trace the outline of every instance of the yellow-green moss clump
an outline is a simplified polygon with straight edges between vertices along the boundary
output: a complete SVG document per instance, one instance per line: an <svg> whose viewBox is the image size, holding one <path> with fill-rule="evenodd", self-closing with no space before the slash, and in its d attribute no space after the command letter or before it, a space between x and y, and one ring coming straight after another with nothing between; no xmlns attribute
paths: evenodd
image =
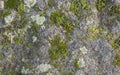
<svg viewBox="0 0 120 75"><path fill-rule="evenodd" d="M49 54L52 61L56 60L60 58L61 59L65 59L67 55L67 51L68 47L67 43L62 41L59 36L55 36L54 40L50 40L51 46L50 51L49 49Z"/></svg>
<svg viewBox="0 0 120 75"><path fill-rule="evenodd" d="M72 26L71 22L68 17L66 17L64 13L60 11L56 11L50 14L52 15L50 17L51 23L55 24L60 27L61 25L64 29L65 30L68 32L71 32L73 28L73 24Z"/></svg>
<svg viewBox="0 0 120 75"><path fill-rule="evenodd" d="M100 32L100 29L98 28L96 28L92 26L91 25L88 29L88 38L92 40L93 40L97 37Z"/></svg>
<svg viewBox="0 0 120 75"><path fill-rule="evenodd" d="M57 5L54 0L48 0L48 6L51 7L57 6Z"/></svg>
<svg viewBox="0 0 120 75"><path fill-rule="evenodd" d="M117 53L114 59L113 64L117 66L120 66L120 54L118 53Z"/></svg>
<svg viewBox="0 0 120 75"><path fill-rule="evenodd" d="M2 19L10 14L10 11L9 10L5 10L1 12L0 13L0 19Z"/></svg>
<svg viewBox="0 0 120 75"><path fill-rule="evenodd" d="M62 75L74 75L74 73L72 72L63 72Z"/></svg>
<svg viewBox="0 0 120 75"><path fill-rule="evenodd" d="M0 60L3 60L5 58L4 54L0 53Z"/></svg>
<svg viewBox="0 0 120 75"><path fill-rule="evenodd" d="M112 42L112 47L115 49L120 49L120 37L116 39Z"/></svg>
<svg viewBox="0 0 120 75"><path fill-rule="evenodd" d="M83 10L90 10L90 5L88 4L88 0L72 0L70 7L70 11L73 11L74 12L76 16L83 16Z"/></svg>
<svg viewBox="0 0 120 75"><path fill-rule="evenodd" d="M17 9L18 7L22 1L23 0L6 0L5 3L5 8L12 9Z"/></svg>
<svg viewBox="0 0 120 75"><path fill-rule="evenodd" d="M113 18L119 21L120 21L120 5L113 5L109 11L108 14L111 16L115 16L115 18Z"/></svg>
<svg viewBox="0 0 120 75"><path fill-rule="evenodd" d="M76 59L74 63L75 68L78 68L76 69L80 68L80 62L79 64L78 59Z"/></svg>
<svg viewBox="0 0 120 75"><path fill-rule="evenodd" d="M108 1L104 0L97 0L97 2L96 6L98 11L100 11L104 9L106 5L106 2Z"/></svg>

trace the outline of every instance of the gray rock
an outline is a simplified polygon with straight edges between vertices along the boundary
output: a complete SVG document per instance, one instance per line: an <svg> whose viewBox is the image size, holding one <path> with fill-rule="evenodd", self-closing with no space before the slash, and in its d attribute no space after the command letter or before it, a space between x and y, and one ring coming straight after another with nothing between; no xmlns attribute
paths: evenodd
<svg viewBox="0 0 120 75"><path fill-rule="evenodd" d="M47 1L49 0L37 0L37 4L40 10L43 10L47 8Z"/></svg>

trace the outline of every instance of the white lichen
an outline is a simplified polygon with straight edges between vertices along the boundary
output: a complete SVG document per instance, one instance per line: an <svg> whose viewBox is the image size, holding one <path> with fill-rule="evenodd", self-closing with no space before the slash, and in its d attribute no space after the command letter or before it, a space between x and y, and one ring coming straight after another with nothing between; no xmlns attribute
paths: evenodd
<svg viewBox="0 0 120 75"><path fill-rule="evenodd" d="M6 24L10 24L14 19L16 14L16 11L12 11L10 15L6 16L4 19Z"/></svg>
<svg viewBox="0 0 120 75"><path fill-rule="evenodd" d="M50 73L45 74L48 75L53 75L53 74L49 72Z"/></svg>
<svg viewBox="0 0 120 75"><path fill-rule="evenodd" d="M83 58L79 58L78 62L81 68L85 67L85 62Z"/></svg>
<svg viewBox="0 0 120 75"><path fill-rule="evenodd" d="M35 15L31 16L31 19L37 23L38 25L42 25L45 21L45 17L43 16L36 15L34 16Z"/></svg>
<svg viewBox="0 0 120 75"><path fill-rule="evenodd" d="M43 25L42 24L41 29L45 29L45 25Z"/></svg>
<svg viewBox="0 0 120 75"><path fill-rule="evenodd" d="M25 69L25 67L22 67L21 72L23 74L27 74L31 71L29 69Z"/></svg>
<svg viewBox="0 0 120 75"><path fill-rule="evenodd" d="M29 13L30 12L30 8L26 5L24 5L24 12Z"/></svg>
<svg viewBox="0 0 120 75"><path fill-rule="evenodd" d="M4 1L0 1L0 10L3 10L4 8Z"/></svg>
<svg viewBox="0 0 120 75"><path fill-rule="evenodd" d="M39 74L40 73L47 72L48 70L52 68L53 67L49 64L39 64L41 65L37 66L37 68L36 68Z"/></svg>
<svg viewBox="0 0 120 75"><path fill-rule="evenodd" d="M30 8L32 7L36 4L36 0L24 0L25 5Z"/></svg>
<svg viewBox="0 0 120 75"><path fill-rule="evenodd" d="M88 50L88 48L87 50L85 46L81 48L80 47L80 51L83 53L81 54L87 54Z"/></svg>
<svg viewBox="0 0 120 75"><path fill-rule="evenodd" d="M32 37L33 41L31 42L36 42L37 41L37 37L35 36Z"/></svg>

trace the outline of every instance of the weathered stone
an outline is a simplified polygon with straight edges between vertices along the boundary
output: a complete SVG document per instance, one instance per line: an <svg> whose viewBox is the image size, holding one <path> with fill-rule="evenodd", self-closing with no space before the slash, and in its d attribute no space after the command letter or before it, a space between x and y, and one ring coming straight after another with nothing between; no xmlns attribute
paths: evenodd
<svg viewBox="0 0 120 75"><path fill-rule="evenodd" d="M3 10L4 8L4 1L0 1L0 10Z"/></svg>

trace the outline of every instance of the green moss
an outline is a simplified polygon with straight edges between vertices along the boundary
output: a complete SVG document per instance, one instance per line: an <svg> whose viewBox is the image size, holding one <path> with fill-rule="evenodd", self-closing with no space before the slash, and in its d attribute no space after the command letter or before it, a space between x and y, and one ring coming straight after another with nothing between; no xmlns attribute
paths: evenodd
<svg viewBox="0 0 120 75"><path fill-rule="evenodd" d="M120 14L120 5L116 5L112 6L112 7L109 12L109 13L114 14Z"/></svg>
<svg viewBox="0 0 120 75"><path fill-rule="evenodd" d="M33 5L33 9L37 12L41 11L40 10L39 7L35 5L34 7Z"/></svg>
<svg viewBox="0 0 120 75"><path fill-rule="evenodd" d="M104 9L107 1L105 0L97 0L97 5L96 6L98 11L100 11Z"/></svg>
<svg viewBox="0 0 120 75"><path fill-rule="evenodd" d="M6 75L21 75L21 73L18 71L13 71L15 70L11 71ZM22 74L22 75L23 75L24 74Z"/></svg>
<svg viewBox="0 0 120 75"><path fill-rule="evenodd" d="M2 46L5 47L11 43L11 42L8 36L4 35L3 36L4 38L1 43L2 43Z"/></svg>
<svg viewBox="0 0 120 75"><path fill-rule="evenodd" d="M56 67L54 68L59 68L60 64L59 62L55 62L54 66Z"/></svg>
<svg viewBox="0 0 120 75"><path fill-rule="evenodd" d="M50 51L49 49L49 54L52 61L56 60L60 58L61 59L65 59L67 55L67 51L68 47L66 42L64 42L59 38L61 37L55 36L54 40L50 40L51 46Z"/></svg>
<svg viewBox="0 0 120 75"><path fill-rule="evenodd" d="M117 66L120 66L120 54L118 53L117 53L114 59L113 64Z"/></svg>
<svg viewBox="0 0 120 75"><path fill-rule="evenodd" d="M28 48L30 48L34 46L32 45L34 44L30 43L28 44Z"/></svg>
<svg viewBox="0 0 120 75"><path fill-rule="evenodd" d="M23 13L24 11L24 6L23 2L20 2L20 5L18 7L18 13Z"/></svg>
<svg viewBox="0 0 120 75"><path fill-rule="evenodd" d="M30 64L26 63L23 65L25 68L26 69L32 70L33 68Z"/></svg>
<svg viewBox="0 0 120 75"><path fill-rule="evenodd" d="M72 72L66 72L62 73L62 75L74 75L74 73Z"/></svg>
<svg viewBox="0 0 120 75"><path fill-rule="evenodd" d="M83 14L83 10L90 10L90 5L89 5L87 0L72 0L70 7L70 11L72 11L76 14L74 15L81 17L79 16L83 16L84 12Z"/></svg>
<svg viewBox="0 0 120 75"><path fill-rule="evenodd" d="M120 21L120 14L119 16L120 12L120 5L113 5L109 11L108 9L108 14L109 16L113 16L116 17L109 21L116 20Z"/></svg>
<svg viewBox="0 0 120 75"><path fill-rule="evenodd" d="M113 40L112 44L111 42L113 48L116 49L120 49L120 37L114 40Z"/></svg>
<svg viewBox="0 0 120 75"><path fill-rule="evenodd" d="M66 17L64 13L60 11L56 11L50 14L52 15L50 17L51 23L55 24L60 27L61 25L64 29L65 30L68 32L71 32L73 30L73 26L70 21L68 17Z"/></svg>
<svg viewBox="0 0 120 75"><path fill-rule="evenodd" d="M51 7L57 6L57 5L54 0L48 0L48 6Z"/></svg>
<svg viewBox="0 0 120 75"><path fill-rule="evenodd" d="M3 11L3 12L2 16L5 17L9 15L10 14L10 10L7 10Z"/></svg>
<svg viewBox="0 0 120 75"><path fill-rule="evenodd" d="M92 40L94 40L98 35L100 31L99 28L96 28L92 26L91 25L88 29L88 38Z"/></svg>
<svg viewBox="0 0 120 75"><path fill-rule="evenodd" d="M21 0L6 0L5 3L5 8L10 9L17 9L20 4Z"/></svg>
<svg viewBox="0 0 120 75"><path fill-rule="evenodd" d="M14 40L16 44L20 44L24 45L26 43L22 40L23 39L19 37L15 37Z"/></svg>
<svg viewBox="0 0 120 75"><path fill-rule="evenodd" d="M17 19L12 22L11 24L12 24L14 29L21 29L25 27L28 23L29 21L28 20L28 16L27 18L26 14L22 13L21 14L17 14L16 17L17 18L22 18L19 20Z"/></svg>
<svg viewBox="0 0 120 75"><path fill-rule="evenodd" d="M5 58L4 54L0 53L0 60L3 60Z"/></svg>
<svg viewBox="0 0 120 75"><path fill-rule="evenodd" d="M32 34L32 36L37 36L38 31L40 27L39 25L38 25L34 22L32 22L32 25L30 30Z"/></svg>
<svg viewBox="0 0 120 75"><path fill-rule="evenodd" d="M10 14L10 10L6 9L6 10L0 12L0 19L2 19Z"/></svg>
<svg viewBox="0 0 120 75"><path fill-rule="evenodd" d="M74 67L76 68L80 68L80 65L77 58L74 63Z"/></svg>

